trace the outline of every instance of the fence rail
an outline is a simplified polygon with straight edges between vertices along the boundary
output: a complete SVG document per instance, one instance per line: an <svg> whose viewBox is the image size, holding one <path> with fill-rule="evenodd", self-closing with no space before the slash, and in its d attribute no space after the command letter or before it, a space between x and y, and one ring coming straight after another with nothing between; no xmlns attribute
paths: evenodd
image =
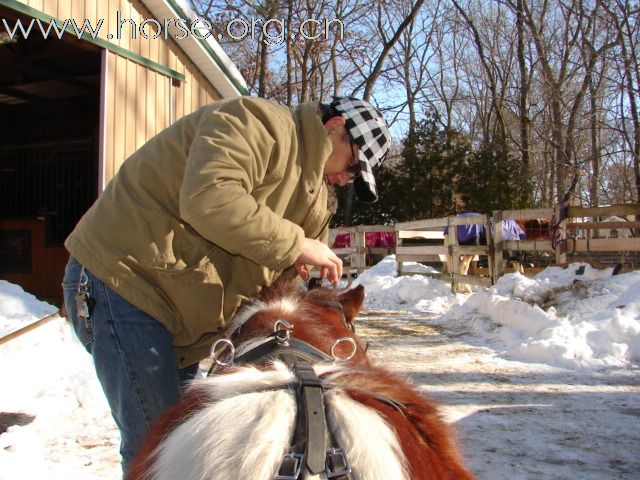
<svg viewBox="0 0 640 480"><path fill-rule="evenodd" d="M331 241L339 234L349 234L349 246L345 248L335 248L334 251L346 260L345 273L353 274L363 272L371 263L372 256L392 253L396 255L398 275L413 275L418 273L404 271L404 262L425 262L444 265L449 262L450 270L425 274L450 281L455 291L461 283L488 286L495 283L499 277L509 270L505 252L512 251L547 254L555 265L567 265L568 255L587 255L608 252L623 254L640 251L640 204L623 204L603 207L567 207L506 210L493 211L491 215L453 216L404 222L393 225L362 225L354 227L342 227L331 230ZM520 240L503 240L501 223L504 219L522 222L537 222L541 230L532 239ZM485 245L460 245L457 236L458 225L484 225L487 237ZM367 247L366 232L395 232L395 246L384 248ZM474 275L459 275L460 256L486 257L487 268L474 270ZM604 221L601 217L614 217L609 221ZM448 230L448 235L443 234L445 226ZM532 268L529 273L540 271ZM632 268L639 266L633 263Z"/></svg>

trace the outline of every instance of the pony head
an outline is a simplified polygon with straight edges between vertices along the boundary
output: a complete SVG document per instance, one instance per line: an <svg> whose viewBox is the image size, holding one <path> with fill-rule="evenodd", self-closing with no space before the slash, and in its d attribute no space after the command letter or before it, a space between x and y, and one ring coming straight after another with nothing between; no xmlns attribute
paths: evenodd
<svg viewBox="0 0 640 480"><path fill-rule="evenodd" d="M306 343L339 360L347 358L356 362L366 362L365 348L356 336L355 319L361 308L364 300L364 288L360 286L339 293L337 289L322 287L306 291L296 288L284 287L277 282L273 286L264 288L259 297L241 309L235 316L229 329L230 336L237 348L242 349L242 345L270 335L278 328L286 328L293 337Z"/></svg>

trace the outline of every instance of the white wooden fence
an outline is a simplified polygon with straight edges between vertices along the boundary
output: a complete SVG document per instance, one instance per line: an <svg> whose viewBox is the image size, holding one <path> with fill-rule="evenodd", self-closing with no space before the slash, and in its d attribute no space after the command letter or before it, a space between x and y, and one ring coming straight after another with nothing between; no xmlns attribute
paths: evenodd
<svg viewBox="0 0 640 480"><path fill-rule="evenodd" d="M605 207L580 207L507 210L494 211L491 215L453 216L404 222L391 226L375 225L337 228L331 230L331 245L337 233L349 233L351 246L333 250L346 259L345 273L350 275L365 271L367 254L382 254L395 253L398 275L411 275L419 273L404 270L404 262L427 262L437 265L445 265L448 256L452 267L450 272L443 271L425 274L450 281L455 292L461 283L485 286L493 285L508 269L504 256L504 251L537 252L546 252L554 265L567 265L567 255L601 252L640 252L640 223L636 219L640 214L640 204L624 204ZM501 220L537 220L547 226L548 236L544 238L521 240L503 240ZM487 234L487 245L459 245L456 232L458 225L467 225L484 224ZM365 241L365 232L383 232L394 231L396 236L396 249L383 249L367 248ZM475 257L485 257L488 268L471 270L470 276L452 272L459 272L459 260L461 255L471 255ZM606 221L601 218L614 216L615 221ZM448 227L448 235L443 235L444 227ZM421 244L415 244L415 238L421 239ZM524 273L534 273L538 270L529 270ZM605 232L619 232L614 236Z"/></svg>

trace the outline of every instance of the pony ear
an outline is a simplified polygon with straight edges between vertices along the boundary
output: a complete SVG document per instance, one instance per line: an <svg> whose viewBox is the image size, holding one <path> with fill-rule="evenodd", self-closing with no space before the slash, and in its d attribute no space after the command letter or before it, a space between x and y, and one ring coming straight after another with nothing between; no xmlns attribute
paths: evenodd
<svg viewBox="0 0 640 480"><path fill-rule="evenodd" d="M275 290L284 290L293 289L302 286L302 280L298 275L294 265L281 272L279 276L275 278L268 288Z"/></svg>
<svg viewBox="0 0 640 480"><path fill-rule="evenodd" d="M340 295L338 298L343 307L345 318L348 323L353 323L362 306L365 297L363 285L358 285L358 286Z"/></svg>

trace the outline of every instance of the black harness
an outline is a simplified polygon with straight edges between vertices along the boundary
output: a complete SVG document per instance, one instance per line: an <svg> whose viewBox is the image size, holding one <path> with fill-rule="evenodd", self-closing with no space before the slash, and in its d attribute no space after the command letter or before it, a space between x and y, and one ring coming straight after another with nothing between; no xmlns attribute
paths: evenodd
<svg viewBox="0 0 640 480"><path fill-rule="evenodd" d="M262 362L266 360L281 360L292 370L298 380L296 395L298 407L292 442L289 451L283 455L279 468L274 480L299 480L303 478L305 467L313 475L324 473L329 480L351 480L351 468L347 460L344 449L338 446L327 424L325 410L324 385L313 369L313 362L333 362L335 359L310 344L290 336L289 330L279 328L264 342L234 358L232 363L237 364Z"/></svg>

